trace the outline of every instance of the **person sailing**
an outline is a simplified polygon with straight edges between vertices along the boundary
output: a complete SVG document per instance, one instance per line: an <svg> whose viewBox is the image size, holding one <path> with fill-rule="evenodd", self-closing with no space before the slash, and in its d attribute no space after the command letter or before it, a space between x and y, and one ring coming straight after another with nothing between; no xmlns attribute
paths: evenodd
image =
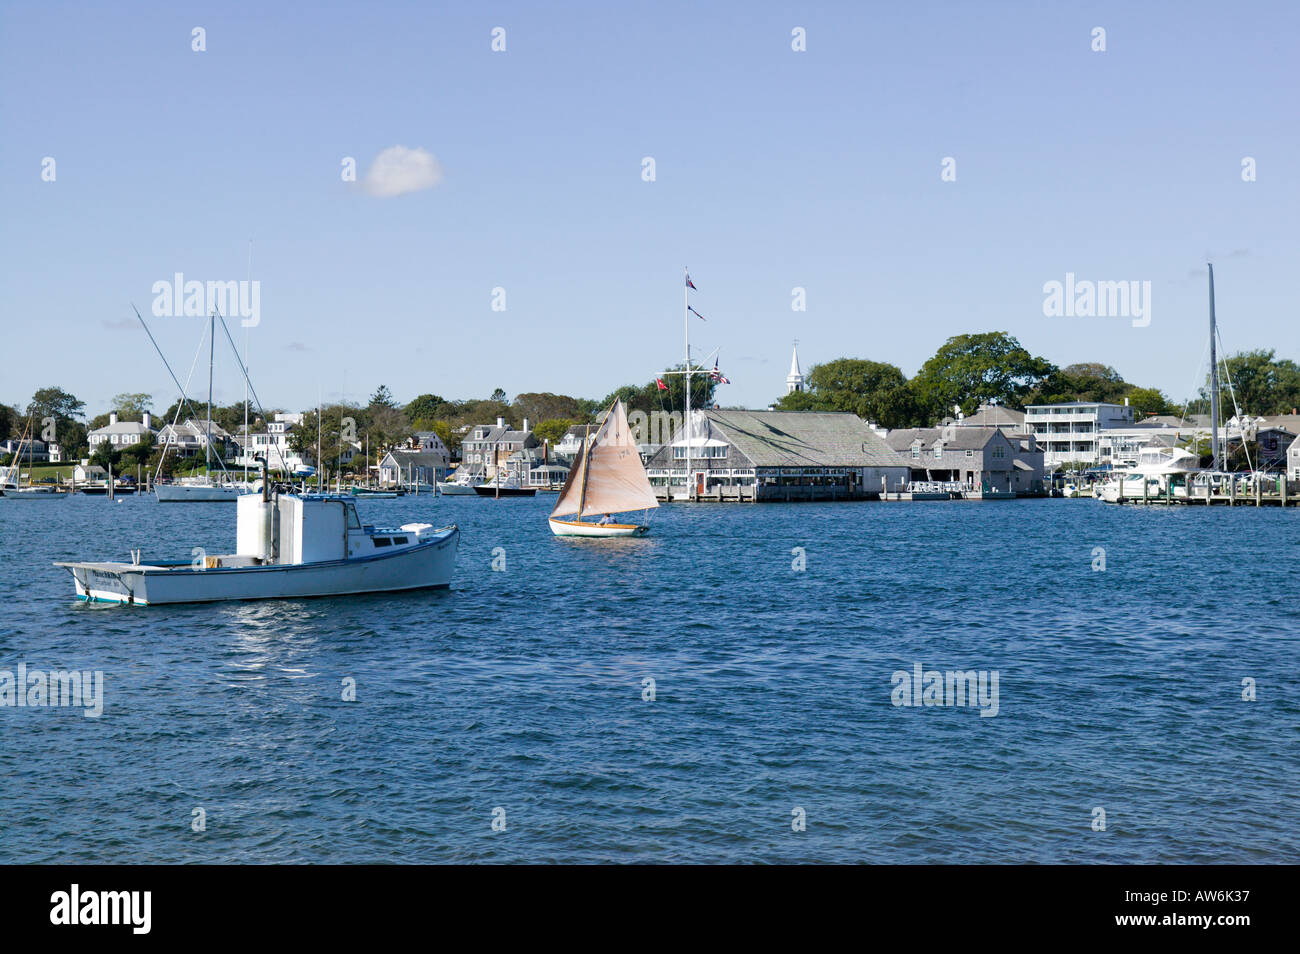
<svg viewBox="0 0 1300 954"><path fill-rule="evenodd" d="M610 513L605 513L598 522L599 525L607 525L615 523Z"/></svg>

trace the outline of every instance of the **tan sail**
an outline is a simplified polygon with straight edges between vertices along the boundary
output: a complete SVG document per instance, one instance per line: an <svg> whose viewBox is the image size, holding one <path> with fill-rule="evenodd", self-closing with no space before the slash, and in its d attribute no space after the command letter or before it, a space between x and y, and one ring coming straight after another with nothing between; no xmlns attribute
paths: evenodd
<svg viewBox="0 0 1300 954"><path fill-rule="evenodd" d="M551 516L575 515L580 518L585 516L657 508L658 503L641 462L622 402L616 401L597 430L575 462Z"/></svg>

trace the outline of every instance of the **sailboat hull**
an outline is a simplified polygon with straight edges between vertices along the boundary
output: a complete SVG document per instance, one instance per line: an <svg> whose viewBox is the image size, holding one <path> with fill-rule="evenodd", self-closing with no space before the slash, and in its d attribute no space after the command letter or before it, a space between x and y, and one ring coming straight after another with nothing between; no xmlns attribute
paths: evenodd
<svg viewBox="0 0 1300 954"><path fill-rule="evenodd" d="M208 485L156 484L154 490L159 502L234 502L242 495L251 491L240 486Z"/></svg>
<svg viewBox="0 0 1300 954"><path fill-rule="evenodd" d="M645 536L649 531L649 526L628 524L600 524L577 521L569 521L549 518L549 525L554 535L601 538Z"/></svg>

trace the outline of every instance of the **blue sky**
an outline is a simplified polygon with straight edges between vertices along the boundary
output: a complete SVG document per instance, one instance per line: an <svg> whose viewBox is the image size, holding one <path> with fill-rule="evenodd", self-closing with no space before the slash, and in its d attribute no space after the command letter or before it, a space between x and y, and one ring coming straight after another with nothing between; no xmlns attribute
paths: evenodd
<svg viewBox="0 0 1300 954"><path fill-rule="evenodd" d="M156 280L244 280L253 239L253 278L261 282L261 323L249 332L253 381L268 406L307 407L318 397L362 400L381 382L403 400L428 391L452 398L546 390L598 398L682 358L682 265L699 285L692 336L699 357L719 347L726 404L763 406L782 392L793 337L806 364L845 355L893 362L910 375L950 334L1003 329L1054 362L1102 361L1181 400L1199 380L1206 330L1205 256L1214 255L1222 335L1228 348L1271 347L1300 360L1296 289L1300 6L1268 2L1245 10L1220 3L382 4L7 4L0 15L0 270L5 310L0 400L23 404L37 386L63 385L100 412L117 391L151 391L165 408L175 391L128 307L133 300L147 316ZM1152 324L1142 329L1121 318L1044 318L1043 285L1070 272L1082 279L1151 281ZM355 157L361 176L380 152L397 145L428 150L443 169L437 187L381 199L339 179L343 157ZM183 379L199 340L199 320L161 317L150 324ZM243 396L236 369L218 356L218 400ZM791 311L793 287L806 288L807 312ZM940 181L941 160L956 159L957 181ZM806 29L807 52L791 50L792 28ZM1091 51L1093 27L1106 28L1106 52ZM1255 158L1258 181L1242 182L1241 161ZM490 50L495 26L506 28L506 52ZM642 157L655 157L656 181L642 181ZM206 52L191 50L192 28L206 30ZM42 159L55 158L56 181L41 181ZM496 286L506 289L506 311L490 308Z"/></svg>

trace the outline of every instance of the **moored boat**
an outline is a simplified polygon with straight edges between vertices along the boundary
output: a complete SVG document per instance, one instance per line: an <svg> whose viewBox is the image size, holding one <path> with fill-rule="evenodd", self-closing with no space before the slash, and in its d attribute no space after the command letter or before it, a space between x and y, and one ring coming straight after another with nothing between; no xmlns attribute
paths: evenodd
<svg viewBox="0 0 1300 954"><path fill-rule="evenodd" d="M236 553L212 556L201 553L194 561L145 562L137 550L131 562L56 562L72 573L78 599L144 605L198 602L330 596L450 587L460 532L454 525L437 529L426 523L411 523L390 529L360 524L352 497L339 495L271 495L266 491L238 498Z"/></svg>
<svg viewBox="0 0 1300 954"><path fill-rule="evenodd" d="M461 468L449 480L437 482L436 487L437 493L449 496L475 496L475 489L482 481L480 476L470 473L468 469Z"/></svg>

